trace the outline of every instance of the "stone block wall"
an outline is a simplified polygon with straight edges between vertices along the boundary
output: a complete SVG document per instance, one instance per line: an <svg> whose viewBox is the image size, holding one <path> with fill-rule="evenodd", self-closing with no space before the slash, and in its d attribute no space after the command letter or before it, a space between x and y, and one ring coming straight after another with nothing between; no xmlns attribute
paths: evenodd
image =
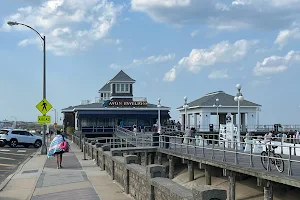
<svg viewBox="0 0 300 200"><path fill-rule="evenodd" d="M93 151L98 155L97 163L101 169L106 171L110 177L121 185L124 189L125 193L130 194L135 200L212 200L210 199L226 200L227 196L226 191L212 186L208 187L200 186L198 190L191 190L180 185L165 177L166 173L166 167L162 165L157 165L155 164L144 166L137 164L139 159L136 155L123 155L115 151L111 151L109 146L105 145L101 147L94 147ZM92 144L88 143L89 149L91 149Z"/></svg>
<svg viewBox="0 0 300 200"><path fill-rule="evenodd" d="M114 178L124 189L125 185L124 187L125 173L125 168L126 170L125 164L124 157L120 156L115 156L114 158L113 156L114 164Z"/></svg>
<svg viewBox="0 0 300 200"><path fill-rule="evenodd" d="M113 168L111 167L113 167L112 162L113 161L112 158L111 152L106 151L102 154L104 154L105 161L104 159L105 166L105 170L108 174L108 175L112 176L112 172Z"/></svg>
<svg viewBox="0 0 300 200"><path fill-rule="evenodd" d="M138 200L148 200L147 197L149 188L149 184L146 177L146 168L136 164L129 164L128 168L129 170L129 194L134 198Z"/></svg>

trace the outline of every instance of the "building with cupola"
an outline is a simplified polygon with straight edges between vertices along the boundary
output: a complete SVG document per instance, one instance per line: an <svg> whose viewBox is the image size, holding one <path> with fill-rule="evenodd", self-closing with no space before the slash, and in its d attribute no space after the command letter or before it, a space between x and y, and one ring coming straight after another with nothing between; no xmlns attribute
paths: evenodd
<svg viewBox="0 0 300 200"><path fill-rule="evenodd" d="M157 123L159 110L160 112L161 124L164 124L170 117L169 113L171 109L168 107L149 103L146 97L134 97L134 84L137 82L129 76L122 70L117 75L110 80L98 91L99 95L94 102L88 101L83 101L78 105L72 106L62 109L62 113L64 114L64 127L72 127L77 131L98 133L105 132L113 132L114 127L121 125L128 129L135 125L138 127L145 126L145 130L151 130L152 126Z"/></svg>

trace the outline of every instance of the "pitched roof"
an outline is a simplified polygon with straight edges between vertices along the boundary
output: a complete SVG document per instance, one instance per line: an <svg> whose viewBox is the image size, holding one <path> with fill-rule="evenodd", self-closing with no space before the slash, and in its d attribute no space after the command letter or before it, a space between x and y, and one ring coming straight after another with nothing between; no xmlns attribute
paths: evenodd
<svg viewBox="0 0 300 200"><path fill-rule="evenodd" d="M104 91L110 91L110 85L111 84L107 83L99 90L99 92Z"/></svg>
<svg viewBox="0 0 300 200"><path fill-rule="evenodd" d="M123 81L121 82L126 81L130 82L134 82L136 81L129 76L122 70L116 75L116 76L109 81L110 82L114 82Z"/></svg>
<svg viewBox="0 0 300 200"><path fill-rule="evenodd" d="M216 102L217 97L219 100L219 104L223 106L237 106L237 102L233 101L235 96L228 94L222 91L219 91L215 92L209 93L202 97L189 103L188 102L189 107L199 106L202 107L210 106L212 107ZM240 102L240 106L262 106L260 105L246 100ZM177 109L183 108L182 107L182 106L178 108Z"/></svg>

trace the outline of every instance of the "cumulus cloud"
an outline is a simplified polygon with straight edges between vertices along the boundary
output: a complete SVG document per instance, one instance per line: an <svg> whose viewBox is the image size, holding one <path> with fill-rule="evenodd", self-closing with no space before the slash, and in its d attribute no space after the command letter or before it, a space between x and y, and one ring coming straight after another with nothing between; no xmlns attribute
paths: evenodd
<svg viewBox="0 0 300 200"><path fill-rule="evenodd" d="M297 21L299 21L300 0L236 0L226 3L222 3L218 0L166 0L162 1L158 0L131 0L131 7L133 11L142 12L146 13L154 20L158 22L178 25L182 25L192 23L194 24L205 23L211 27L218 29L233 29L253 27L261 29L280 29L288 27Z"/></svg>
<svg viewBox="0 0 300 200"><path fill-rule="evenodd" d="M271 56L264 59L263 62L258 62L254 68L253 71L254 75L259 76L263 76L277 74L283 72L287 70L290 64L292 64L293 61L300 61L300 52L290 51L284 56Z"/></svg>
<svg viewBox="0 0 300 200"><path fill-rule="evenodd" d="M75 52L79 50L84 50L90 47L94 41L100 40L106 38L114 25L116 24L118 16L123 7L107 0L51 0L47 1L43 1L42 5L24 7L17 9L17 11L9 16L5 17L5 21L2 27L2 31L10 31L15 30L22 31L29 30L20 26L10 27L5 23L8 21L15 21L30 25L39 31L42 35L46 34L47 44L47 49L58 55L63 55ZM35 43L40 45L40 41L35 38L33 39L25 39L18 44L22 46Z"/></svg>
<svg viewBox="0 0 300 200"><path fill-rule="evenodd" d="M165 74L164 81L174 81L179 71L184 69L189 71L193 73L197 73L205 67L212 66L218 63L229 63L237 61L243 58L248 52L250 48L258 42L256 41L239 40L231 44L229 41L223 41L219 43L214 45L207 49L193 49L187 57L183 57L178 63Z"/></svg>
<svg viewBox="0 0 300 200"><path fill-rule="evenodd" d="M113 64L110 67L114 69L124 68L130 68L135 67L141 65L148 65L153 64L166 62L174 59L175 58L175 54L168 53L170 54L164 55L150 56L144 59L133 59L133 61L129 64L123 67L119 65Z"/></svg>
<svg viewBox="0 0 300 200"><path fill-rule="evenodd" d="M280 31L274 43L275 44L279 45L281 49L284 45L285 45L289 43L292 40L300 40L300 30L299 28L296 28L292 29L288 29Z"/></svg>
<svg viewBox="0 0 300 200"><path fill-rule="evenodd" d="M209 79L225 79L229 78L229 75L227 74L227 70L213 70L208 76Z"/></svg>

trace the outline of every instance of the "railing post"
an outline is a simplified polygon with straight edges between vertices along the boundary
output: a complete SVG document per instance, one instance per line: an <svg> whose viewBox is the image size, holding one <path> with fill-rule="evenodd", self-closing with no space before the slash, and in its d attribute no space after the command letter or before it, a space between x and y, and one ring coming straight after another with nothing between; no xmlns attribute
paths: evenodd
<svg viewBox="0 0 300 200"><path fill-rule="evenodd" d="M214 157L214 150L215 142L213 138L212 145L212 158L211 158L213 161Z"/></svg>
<svg viewBox="0 0 300 200"><path fill-rule="evenodd" d="M294 142L294 156L296 156L296 144Z"/></svg>
<svg viewBox="0 0 300 200"><path fill-rule="evenodd" d="M267 171L271 171L271 167L270 162L271 161L270 158L270 149L271 145L267 145L268 147L268 152L267 150L268 155L267 159L268 158L267 168Z"/></svg>
<svg viewBox="0 0 300 200"><path fill-rule="evenodd" d="M292 172L291 159L292 151L291 153L292 149L291 148L293 147L289 146L289 151L288 166L288 176L292 176Z"/></svg>
<svg viewBox="0 0 300 200"><path fill-rule="evenodd" d="M281 154L283 154L283 136L281 139Z"/></svg>
<svg viewBox="0 0 300 200"><path fill-rule="evenodd" d="M240 146L237 141L234 141L235 147L235 164L238 164L238 154L237 156L238 152L237 153L238 146Z"/></svg>
<svg viewBox="0 0 300 200"><path fill-rule="evenodd" d="M195 140L194 144L193 142L194 148L194 154L196 157L196 149L197 151L196 147L196 138L192 139Z"/></svg>
<svg viewBox="0 0 300 200"><path fill-rule="evenodd" d="M253 145L254 144L250 143L250 166L252 169L253 165L253 155L252 157L253 151Z"/></svg>
<svg viewBox="0 0 300 200"><path fill-rule="evenodd" d="M186 139L188 140L186 146L186 153L189 154L188 148L189 146L189 140L191 139ZM189 138L189 137L188 136L188 138Z"/></svg>
<svg viewBox="0 0 300 200"><path fill-rule="evenodd" d="M202 148L202 152L204 158L205 156L204 145L205 139L203 137Z"/></svg>
<svg viewBox="0 0 300 200"><path fill-rule="evenodd" d="M225 153L225 141L223 141L223 155L222 162L226 162Z"/></svg>

